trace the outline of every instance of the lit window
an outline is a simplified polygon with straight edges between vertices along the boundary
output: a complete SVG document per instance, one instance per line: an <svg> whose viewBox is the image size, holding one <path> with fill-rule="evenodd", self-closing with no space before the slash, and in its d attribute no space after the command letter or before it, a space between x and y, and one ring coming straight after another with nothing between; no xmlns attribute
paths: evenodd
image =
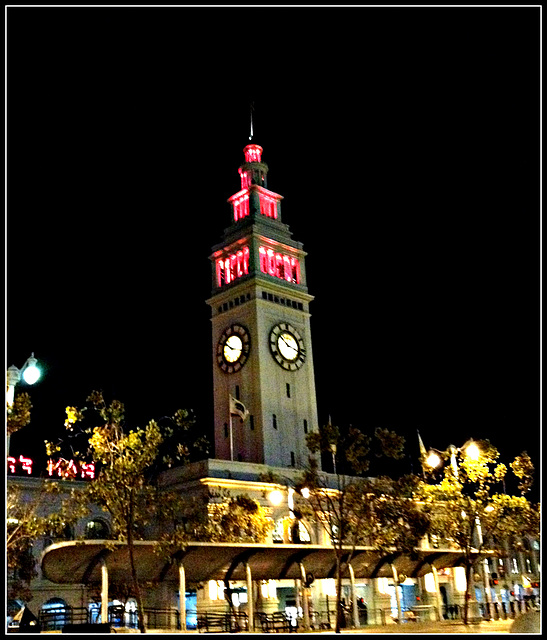
<svg viewBox="0 0 547 640"><path fill-rule="evenodd" d="M264 273L287 281L296 284L300 284L300 269L298 259L284 254L274 252L272 248L259 247L260 265L260 270Z"/></svg>
<svg viewBox="0 0 547 640"><path fill-rule="evenodd" d="M86 539L108 539L109 535L109 529L107 525L103 520L99 519L95 519L88 522L85 530L85 535Z"/></svg>
<svg viewBox="0 0 547 640"><path fill-rule="evenodd" d="M261 162L261 156L263 149L258 145L254 144L250 144L244 148L245 160L247 162Z"/></svg>
<svg viewBox="0 0 547 640"><path fill-rule="evenodd" d="M277 219L277 204L275 200L265 195L261 195L260 200L260 206L261 214L267 217Z"/></svg>
<svg viewBox="0 0 547 640"><path fill-rule="evenodd" d="M235 222L249 215L249 197L248 192L233 201L234 221Z"/></svg>
<svg viewBox="0 0 547 640"><path fill-rule="evenodd" d="M228 284L237 278L248 274L249 270L249 247L245 246L240 250L235 253L231 254L224 258L221 258L216 261L216 270L217 286L221 288L224 284Z"/></svg>

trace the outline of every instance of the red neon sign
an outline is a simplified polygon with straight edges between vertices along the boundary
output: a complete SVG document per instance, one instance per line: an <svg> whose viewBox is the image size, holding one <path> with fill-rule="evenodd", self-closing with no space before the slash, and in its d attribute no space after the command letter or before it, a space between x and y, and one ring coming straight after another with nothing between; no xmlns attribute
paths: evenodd
<svg viewBox="0 0 547 640"><path fill-rule="evenodd" d="M57 475L57 477L70 477L75 478L80 474L82 479L91 478L89 479L94 479L95 475L95 466L93 462L88 463L72 460L62 459L55 460L49 459L47 467L49 476Z"/></svg>
<svg viewBox="0 0 547 640"><path fill-rule="evenodd" d="M95 466L94 462L88 463L80 461L63 459L55 460L50 459L47 464L47 469L49 476L65 477L66 478L70 477L75 478L79 476L83 479L95 479ZM7 461L9 474L19 474L24 473L31 475L34 462L32 459L20 455L18 459L8 455Z"/></svg>
<svg viewBox="0 0 547 640"><path fill-rule="evenodd" d="M288 282L300 284L300 274L299 261L294 257L272 251L272 249L261 246L259 249L260 259L260 268L262 272L278 278L286 280Z"/></svg>
<svg viewBox="0 0 547 640"><path fill-rule="evenodd" d="M8 456L7 460L8 462L8 469L11 474L17 473L17 465L21 465L21 470L26 472L29 476L32 472L33 460L20 455L18 461L15 457Z"/></svg>
<svg viewBox="0 0 547 640"><path fill-rule="evenodd" d="M228 284L240 277L249 273L249 247L245 245L242 249L223 258L218 259L216 262L217 286L221 288L224 284Z"/></svg>

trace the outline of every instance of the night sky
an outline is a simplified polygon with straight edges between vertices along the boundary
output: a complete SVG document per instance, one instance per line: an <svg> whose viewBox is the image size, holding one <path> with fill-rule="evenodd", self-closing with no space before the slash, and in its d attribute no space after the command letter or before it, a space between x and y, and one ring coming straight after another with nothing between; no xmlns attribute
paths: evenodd
<svg viewBox="0 0 547 640"><path fill-rule="evenodd" d="M210 319L211 269L208 257L231 220L227 198L240 189L238 170L249 135L249 102L254 101L254 142L264 147L263 160L269 165L268 188L283 196L282 215L296 239L304 243L312 317L313 350L320 422L359 426L369 432L381 425L407 437L408 464L418 471L416 429L428 447L461 446L469 437L491 439L507 464L525 448L538 465L540 441L539 348L539 8L140 8L8 8L8 164L6 364L21 367L32 350L45 370L41 382L30 390L34 407L32 423L12 437L11 454L40 455L43 440L62 434L66 405L81 405L93 388L125 403L129 426L142 426L181 407L194 409L203 428L212 435L212 388Z"/></svg>

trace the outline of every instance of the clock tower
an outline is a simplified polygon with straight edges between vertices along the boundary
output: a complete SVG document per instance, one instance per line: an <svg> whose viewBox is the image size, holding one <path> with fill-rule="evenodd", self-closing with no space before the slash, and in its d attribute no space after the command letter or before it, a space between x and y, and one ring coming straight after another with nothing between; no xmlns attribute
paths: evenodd
<svg viewBox="0 0 547 640"><path fill-rule="evenodd" d="M262 162L262 147L249 143L244 149L245 162L240 166L241 189L229 198L232 224L224 230L222 242L212 248L212 297L206 302L211 306L215 437L215 458L286 467L304 468L307 460L306 433L318 430L318 425L310 324L309 304L313 299L306 287L305 256L302 243L293 240L288 226L281 221L281 195L267 189L268 166ZM249 414L243 422L238 415L231 415L230 396L243 403Z"/></svg>

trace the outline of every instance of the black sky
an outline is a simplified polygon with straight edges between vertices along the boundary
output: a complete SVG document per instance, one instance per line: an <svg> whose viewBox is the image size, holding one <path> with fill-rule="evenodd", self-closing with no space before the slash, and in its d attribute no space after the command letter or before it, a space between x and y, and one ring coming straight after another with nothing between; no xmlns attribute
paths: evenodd
<svg viewBox="0 0 547 640"><path fill-rule="evenodd" d="M491 439L508 461L525 448L539 462L539 8L79 8L8 8L8 66L7 365L21 366L32 350L47 370L33 391L33 423L12 437L12 454L28 453L62 430L66 405L81 404L95 387L124 402L135 425L192 406L207 430L212 422L210 310L204 302L211 292L210 250L230 222L227 198L241 188L237 171L247 139L249 101L255 100L255 141L264 147L263 159L269 166L268 187L284 196L283 219L309 254L306 263L312 315L313 348L320 421L394 429L408 438L408 454L417 455L416 428L428 446L460 445L470 437Z"/></svg>

